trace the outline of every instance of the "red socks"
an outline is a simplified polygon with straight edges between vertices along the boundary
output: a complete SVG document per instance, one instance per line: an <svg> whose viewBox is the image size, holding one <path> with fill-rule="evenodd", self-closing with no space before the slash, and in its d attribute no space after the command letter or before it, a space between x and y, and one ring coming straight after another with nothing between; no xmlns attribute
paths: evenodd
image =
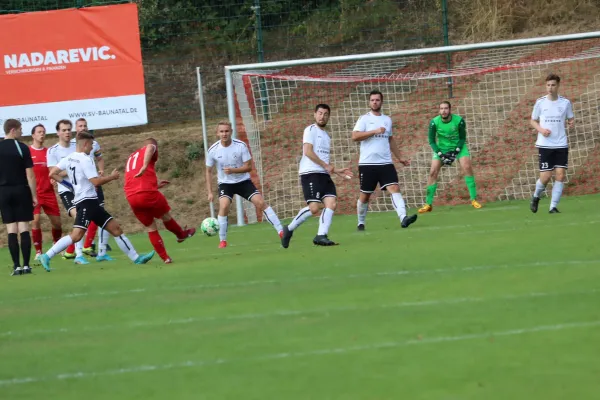
<svg viewBox="0 0 600 400"><path fill-rule="evenodd" d="M173 218L168 221L164 223L165 227L171 232L176 235L177 238L180 239L187 237L186 233L175 220L174 218Z"/></svg>
<svg viewBox="0 0 600 400"><path fill-rule="evenodd" d="M85 239L84 246L82 247L86 248L90 248L91 247L97 232L98 228L98 226L93 222L91 222L88 227L87 233Z"/></svg>
<svg viewBox="0 0 600 400"><path fill-rule="evenodd" d="M39 229L32 229L32 235L33 243L37 254L42 252L42 231Z"/></svg>
<svg viewBox="0 0 600 400"><path fill-rule="evenodd" d="M52 228L52 232L53 242L56 243L62 236L62 229L56 229Z"/></svg>
<svg viewBox="0 0 600 400"><path fill-rule="evenodd" d="M169 258L165 248L164 243L158 231L152 231L148 233L149 238L155 250L161 258L161 259L166 260Z"/></svg>

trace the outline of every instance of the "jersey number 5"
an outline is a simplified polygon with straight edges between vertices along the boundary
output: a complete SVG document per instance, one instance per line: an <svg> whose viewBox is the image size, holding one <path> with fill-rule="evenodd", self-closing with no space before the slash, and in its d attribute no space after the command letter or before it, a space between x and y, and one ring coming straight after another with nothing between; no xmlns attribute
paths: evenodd
<svg viewBox="0 0 600 400"><path fill-rule="evenodd" d="M128 172L132 170L135 170L137 162L139 156L139 152L135 152L137 153L132 154L129 158L126 165L126 172Z"/></svg>

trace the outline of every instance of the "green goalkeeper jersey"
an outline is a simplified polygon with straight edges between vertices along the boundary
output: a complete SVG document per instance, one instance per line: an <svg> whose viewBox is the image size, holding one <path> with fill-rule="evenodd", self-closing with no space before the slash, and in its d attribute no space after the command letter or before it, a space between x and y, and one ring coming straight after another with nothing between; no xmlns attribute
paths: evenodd
<svg viewBox="0 0 600 400"><path fill-rule="evenodd" d="M442 152L448 152L457 148L462 149L466 140L466 123L460 115L451 114L451 120L447 122L443 122L441 115L439 115L432 119L429 125L429 144L435 153Z"/></svg>

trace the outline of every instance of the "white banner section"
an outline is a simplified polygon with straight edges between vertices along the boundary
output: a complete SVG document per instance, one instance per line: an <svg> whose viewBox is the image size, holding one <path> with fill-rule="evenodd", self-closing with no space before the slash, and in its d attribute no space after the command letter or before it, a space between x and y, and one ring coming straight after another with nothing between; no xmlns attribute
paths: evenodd
<svg viewBox="0 0 600 400"><path fill-rule="evenodd" d="M5 137L2 128L5 120L12 118L21 121L23 128L23 136L30 136L32 128L39 124L44 125L47 133L56 133L56 123L62 119L72 120L74 131L76 119L85 118L90 130L98 129L115 128L140 125L148 123L145 94L125 96L56 102L26 105L0 107L0 137Z"/></svg>

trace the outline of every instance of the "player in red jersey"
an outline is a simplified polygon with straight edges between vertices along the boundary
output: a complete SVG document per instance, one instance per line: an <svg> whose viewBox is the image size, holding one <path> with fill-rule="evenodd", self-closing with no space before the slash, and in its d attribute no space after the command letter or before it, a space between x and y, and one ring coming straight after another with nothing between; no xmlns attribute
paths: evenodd
<svg viewBox="0 0 600 400"><path fill-rule="evenodd" d="M48 148L44 147L46 131L45 127L40 124L32 127L32 143L30 150L34 166L33 169L37 183L36 190L38 202L34 209L34 219L32 223L32 231L33 241L36 251L36 257L42 253L42 236L40 216L42 209L51 222L53 243L60 239L62 235L62 229L60 215L60 211L53 186L53 183L49 177L49 169L47 166L47 156Z"/></svg>
<svg viewBox="0 0 600 400"><path fill-rule="evenodd" d="M165 197L159 190L170 182L163 180L159 181L156 174L155 165L158 158L158 145L155 139L150 138L145 141L143 146L130 155L127 161L126 168L124 189L127 199L134 214L141 223L146 227L150 241L156 251L165 263L171 263L172 259L168 255L154 219L161 219L168 230L176 235L178 242L182 242L195 234L196 229L182 229L169 213L171 209Z"/></svg>

